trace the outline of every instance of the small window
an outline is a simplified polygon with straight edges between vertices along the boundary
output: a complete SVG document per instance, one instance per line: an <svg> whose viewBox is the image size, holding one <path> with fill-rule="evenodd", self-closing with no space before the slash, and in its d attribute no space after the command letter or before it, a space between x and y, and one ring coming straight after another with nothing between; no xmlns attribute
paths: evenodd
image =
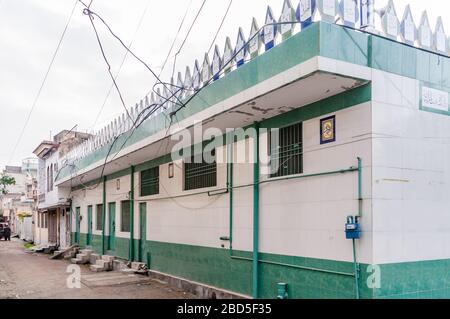
<svg viewBox="0 0 450 319"><path fill-rule="evenodd" d="M103 206L102 204L98 204L96 207L96 230L98 231L102 231L103 229Z"/></svg>
<svg viewBox="0 0 450 319"><path fill-rule="evenodd" d="M278 134L278 142L271 139L275 139L269 133L269 147L271 166L271 177L279 177L299 174L303 173L303 144L302 123L297 124L279 129Z"/></svg>
<svg viewBox="0 0 450 319"><path fill-rule="evenodd" d="M155 195L159 194L159 167L155 167L141 172L140 177L141 185L140 190L141 196L146 196Z"/></svg>
<svg viewBox="0 0 450 319"><path fill-rule="evenodd" d="M48 213L46 213L42 214L43 217L42 228L47 229L48 227Z"/></svg>
<svg viewBox="0 0 450 319"><path fill-rule="evenodd" d="M189 162L184 162L184 182L185 190L191 190L212 187L217 186L217 165L215 157L215 150L210 154L214 157L214 161L211 163L207 163L202 155L201 160L199 156L192 156Z"/></svg>
<svg viewBox="0 0 450 319"><path fill-rule="evenodd" d="M121 232L130 232L130 217L131 205L130 201L123 201L121 204Z"/></svg>

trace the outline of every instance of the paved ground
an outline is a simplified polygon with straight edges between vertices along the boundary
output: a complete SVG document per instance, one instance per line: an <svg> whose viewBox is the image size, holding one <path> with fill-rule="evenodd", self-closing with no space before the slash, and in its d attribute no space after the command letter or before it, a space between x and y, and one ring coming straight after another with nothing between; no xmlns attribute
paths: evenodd
<svg viewBox="0 0 450 319"><path fill-rule="evenodd" d="M92 285L86 286L83 276L91 281L96 279L86 266L81 267L82 284L80 289L71 289L66 286L67 279L70 274L66 272L70 263L62 260L50 260L47 255L31 253L26 253L22 241L14 239L10 242L0 241L0 299L10 298L17 299L41 298L76 299L159 299L191 299L195 296L173 288L162 282L151 280L117 286L103 285L99 287ZM99 274L98 280L102 281L103 274ZM118 274L108 273L114 276Z"/></svg>

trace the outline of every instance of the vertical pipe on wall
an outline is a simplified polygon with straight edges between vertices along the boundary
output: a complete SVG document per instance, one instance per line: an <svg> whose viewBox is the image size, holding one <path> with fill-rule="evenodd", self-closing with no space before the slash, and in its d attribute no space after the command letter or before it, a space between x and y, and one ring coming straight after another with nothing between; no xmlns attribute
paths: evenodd
<svg viewBox="0 0 450 319"><path fill-rule="evenodd" d="M232 256L233 244L233 167L234 157L233 153L234 143L234 133L232 133L230 142L228 140L228 148L227 152L228 154L227 177L227 186L229 194L229 250L230 256Z"/></svg>
<svg viewBox="0 0 450 319"><path fill-rule="evenodd" d="M359 275L357 259L356 252L356 241L357 240L353 239L353 249L354 267L355 285L355 287L356 299L360 299L359 286Z"/></svg>
<svg viewBox="0 0 450 319"><path fill-rule="evenodd" d="M358 216L356 217L362 217L362 212L363 208L362 203L363 205L362 188L362 159L359 157L357 158L358 162Z"/></svg>
<svg viewBox="0 0 450 319"><path fill-rule="evenodd" d="M102 204L103 202L102 209L102 255L106 254L105 253L105 232L106 208L106 183L107 179L106 175L104 176L103 177L103 193Z"/></svg>
<svg viewBox="0 0 450 319"><path fill-rule="evenodd" d="M130 186L130 234L129 253L129 257L130 261L134 261L134 203L135 205L134 198L134 187L135 187L134 183L134 179L135 167L131 165Z"/></svg>
<svg viewBox="0 0 450 319"><path fill-rule="evenodd" d="M359 218L361 218L363 213L363 207L362 184L362 160L359 156L357 159L358 163L358 214L356 217L356 222L359 222ZM360 299L359 284L359 267L357 259L356 246L356 241L357 240L353 239L353 255L354 265L355 283L355 287L356 299Z"/></svg>
<svg viewBox="0 0 450 319"><path fill-rule="evenodd" d="M258 252L259 248L259 183L260 175L259 168L259 123L255 123L254 128L255 128L254 147L254 173L253 180L254 178L253 193L253 298L256 299L258 298L258 294L259 284L258 280L259 264L259 256Z"/></svg>

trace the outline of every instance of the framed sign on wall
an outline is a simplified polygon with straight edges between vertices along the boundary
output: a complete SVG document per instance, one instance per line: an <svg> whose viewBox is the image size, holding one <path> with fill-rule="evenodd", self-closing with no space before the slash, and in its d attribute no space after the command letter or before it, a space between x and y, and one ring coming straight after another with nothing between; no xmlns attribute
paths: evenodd
<svg viewBox="0 0 450 319"><path fill-rule="evenodd" d="M336 118L335 116L331 116L320 120L320 132L321 144L325 144L335 142L336 140Z"/></svg>

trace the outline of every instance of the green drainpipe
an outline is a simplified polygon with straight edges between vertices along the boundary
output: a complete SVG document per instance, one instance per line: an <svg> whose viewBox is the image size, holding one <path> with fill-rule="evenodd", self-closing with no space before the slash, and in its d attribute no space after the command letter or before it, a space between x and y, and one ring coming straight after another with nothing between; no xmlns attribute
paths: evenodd
<svg viewBox="0 0 450 319"><path fill-rule="evenodd" d="M102 211L102 255L106 254L105 253L105 232L106 208L106 188L107 176L103 176L103 197L102 202L103 200Z"/></svg>
<svg viewBox="0 0 450 319"><path fill-rule="evenodd" d="M135 167L131 165L131 173L130 180L131 178L130 195L130 235L129 254L129 259L130 261L134 261L134 179Z"/></svg>
<svg viewBox="0 0 450 319"><path fill-rule="evenodd" d="M259 186L260 182L259 159L259 123L255 123L254 127L256 132L254 142L254 170L253 201L253 266L253 298L256 299L258 298L258 289L259 284L258 280L259 262L259 257L258 253L259 247Z"/></svg>
<svg viewBox="0 0 450 319"><path fill-rule="evenodd" d="M358 159L358 211L358 215L355 217L359 220L362 216L363 212L363 208L362 185L362 160L359 156ZM353 249L354 271L355 275L355 289L356 299L360 299L359 282L359 265L357 259L356 245L356 241L354 238L352 243Z"/></svg>
<svg viewBox="0 0 450 319"><path fill-rule="evenodd" d="M363 208L362 185L362 160L359 156L358 158L358 201L358 213L357 217L360 218L362 217L363 211L362 213Z"/></svg>
<svg viewBox="0 0 450 319"><path fill-rule="evenodd" d="M229 157L227 169L227 179L229 195L229 250L230 256L232 256L233 246L233 191L233 162L234 154L233 156L234 140L234 135L233 133L231 144L228 144L228 151Z"/></svg>

